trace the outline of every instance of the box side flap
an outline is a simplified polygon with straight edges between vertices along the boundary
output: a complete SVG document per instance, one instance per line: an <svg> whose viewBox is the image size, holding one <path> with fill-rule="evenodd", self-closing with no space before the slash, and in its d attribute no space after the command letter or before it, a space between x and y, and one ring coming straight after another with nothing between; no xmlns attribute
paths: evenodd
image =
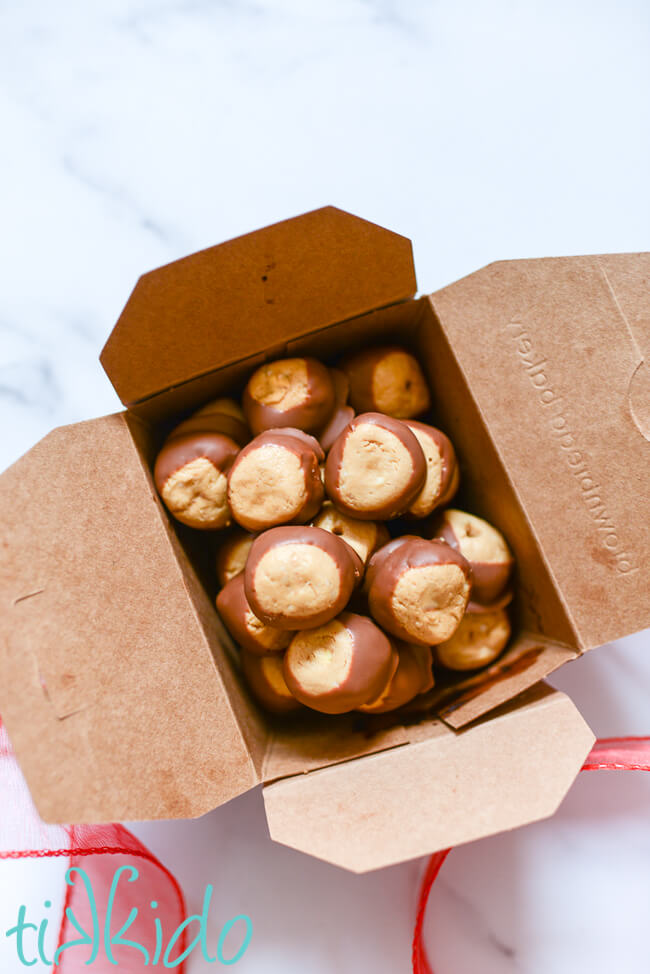
<svg viewBox="0 0 650 974"><path fill-rule="evenodd" d="M601 255L597 259L622 315L628 325L633 341L637 344L639 355L639 364L632 376L628 391L628 404L632 418L646 440L650 440L650 253Z"/></svg>
<svg viewBox="0 0 650 974"><path fill-rule="evenodd" d="M57 822L186 817L201 814L256 784L258 776L215 664L124 415L115 415L54 431L0 477L0 536L4 545L0 583L0 709L36 805L45 820Z"/></svg>
<svg viewBox="0 0 650 974"><path fill-rule="evenodd" d="M495 663L476 673L472 673L463 678L461 673L454 674L454 679L445 684L444 678L439 678L436 686L423 702L452 728L459 729L492 711L542 680L563 664L576 658L578 654L576 650L547 640L537 635L524 632L519 634Z"/></svg>
<svg viewBox="0 0 650 974"><path fill-rule="evenodd" d="M239 671L239 651L220 621L214 605L218 589L214 568L214 547L203 534L174 522L158 497L151 472L157 455L158 441L147 424L129 412L124 414L139 454L150 493L159 509L162 522L166 528L168 539L196 618L210 652L254 766L256 778L260 779L268 743L268 732L262 712L249 696L242 692L242 680Z"/></svg>
<svg viewBox="0 0 650 974"><path fill-rule="evenodd" d="M540 684L492 716L458 733L438 724L425 740L264 786L263 794L272 839L355 872L365 872L522 825L553 814L575 778L595 738L568 697Z"/></svg>
<svg viewBox="0 0 650 974"><path fill-rule="evenodd" d="M419 697L398 712L378 715L354 713L335 718L308 713L304 720L294 719L279 725L268 735L262 778L266 783L404 745L430 736L431 728L443 722L457 730L494 710L536 684L564 663L576 658L578 651L549 641L535 634L524 633L517 636L504 654L492 665L477 673L443 675L442 669L438 673L436 685L430 693Z"/></svg>
<svg viewBox="0 0 650 974"><path fill-rule="evenodd" d="M406 238L333 207L325 207L212 247L141 276L101 355L101 361L122 402L130 406L164 390L327 325L412 296L416 288L411 242Z"/></svg>
<svg viewBox="0 0 650 974"><path fill-rule="evenodd" d="M416 734L422 733L419 725L438 723L429 716L424 718L420 713L414 729L404 721L403 715L384 715L372 717L361 713L344 714L335 718L308 712L303 720L295 719L277 727L269 737L263 772L263 781L267 783L282 778L311 771L355 758L400 746L412 740Z"/></svg>
<svg viewBox="0 0 650 974"><path fill-rule="evenodd" d="M449 342L437 320L430 300L420 301L421 316L418 340L418 357L425 369L436 395L434 422L449 435L455 446L459 461L461 486L453 506L471 511L497 527L507 539L516 559L515 587L516 595L515 604L517 629L536 633L558 643L573 647L577 646L578 638L537 539L485 421L478 407Z"/></svg>
<svg viewBox="0 0 650 974"><path fill-rule="evenodd" d="M432 303L539 543L569 613L581 648L590 648L650 625L650 601L647 597L647 566L650 553L650 520L647 515L650 486L650 450L645 423L648 408L645 353L648 340L650 254L512 261L494 264L432 295Z"/></svg>

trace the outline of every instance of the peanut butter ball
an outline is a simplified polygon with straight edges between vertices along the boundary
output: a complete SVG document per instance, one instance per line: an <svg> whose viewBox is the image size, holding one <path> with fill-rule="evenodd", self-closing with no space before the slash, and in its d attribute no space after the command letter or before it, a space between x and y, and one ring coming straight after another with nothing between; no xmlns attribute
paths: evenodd
<svg viewBox="0 0 650 974"><path fill-rule="evenodd" d="M430 690L435 685L432 670L432 651L427 647L395 641L394 645L398 653L399 662L394 675L378 698L370 703L360 706L359 710L368 713L384 713L392 711L408 703L417 696Z"/></svg>
<svg viewBox="0 0 650 974"><path fill-rule="evenodd" d="M263 433L254 438L239 454L230 472L228 480L228 500L234 519L247 531L258 532L282 523L307 523L317 512L325 495L319 465L325 456L316 439L298 429L278 429Z"/></svg>
<svg viewBox="0 0 650 974"><path fill-rule="evenodd" d="M464 671L476 669L492 663L505 649L511 634L511 627L507 613L502 609L492 612L474 614L467 613L463 618L457 630L451 638L437 646L435 651L437 661L448 669Z"/></svg>
<svg viewBox="0 0 650 974"><path fill-rule="evenodd" d="M225 527L230 523L231 514L228 502L228 474L239 452L239 446L233 439L220 433L187 433L167 441L158 455L154 469L154 479L158 492L169 511L177 520L191 527L204 530L211 530Z"/></svg>
<svg viewBox="0 0 650 974"><path fill-rule="evenodd" d="M390 554L406 543L411 540L418 541L421 537L418 535L401 535L388 540L383 544L379 546L370 559L367 565L364 581L364 589L367 594L369 590L377 570Z"/></svg>
<svg viewBox="0 0 650 974"><path fill-rule="evenodd" d="M216 559L216 571L219 584L223 587L230 579L243 572L251 545L254 539L255 535L238 528L230 532L218 549Z"/></svg>
<svg viewBox="0 0 650 974"><path fill-rule="evenodd" d="M278 653L268 654L261 656L242 650L240 657L243 675L252 694L264 709L274 714L285 714L304 709L302 705L293 697L286 684L283 671L283 656Z"/></svg>
<svg viewBox="0 0 650 974"><path fill-rule="evenodd" d="M246 596L244 582L244 575L240 573L231 579L218 594L216 601L217 610L224 625L237 644L252 653L282 652L288 646L292 634L287 631L282 631L278 628L265 625L252 610Z"/></svg>
<svg viewBox="0 0 650 974"><path fill-rule="evenodd" d="M355 416L354 410L348 405L349 383L346 374L337 369L330 369L330 375L333 382L335 397L335 408L330 418L318 437L322 447L326 453L330 450L333 444L340 434Z"/></svg>
<svg viewBox="0 0 650 974"><path fill-rule="evenodd" d="M348 405L337 406L331 418L319 436L319 441L323 449L326 453L331 449L336 440L353 419L355 415L354 410L349 406Z"/></svg>
<svg viewBox="0 0 650 974"><path fill-rule="evenodd" d="M355 550L364 566L373 552L383 544L389 541L389 535L386 526L381 522L359 520L341 512L331 501L325 501L316 517L312 522L313 526L320 528L340 537L351 547Z"/></svg>
<svg viewBox="0 0 650 974"><path fill-rule="evenodd" d="M243 409L250 428L256 434L275 428L294 427L309 433L318 434L330 419L335 407L335 389L329 370L314 358L287 358L268 363L257 369L250 378L243 395Z"/></svg>
<svg viewBox="0 0 650 974"><path fill-rule="evenodd" d="M471 596L466 611L469 614L479 614L493 612L506 608L512 601L514 596L513 586L508 585L498 597L489 603L481 603L474 601Z"/></svg>
<svg viewBox="0 0 650 974"><path fill-rule="evenodd" d="M425 412L430 406L430 392L419 364L413 355L404 349L396 346L385 346L361 351L346 358L339 366L347 375L350 386L349 401L356 412L377 411L399 419L413 418Z"/></svg>
<svg viewBox="0 0 650 974"><path fill-rule="evenodd" d="M224 434L237 442L240 447L246 444L250 440L251 435L245 420L242 410L234 400L226 398L221 398L209 402L175 427L168 436L168 441L190 433L200 433L207 432Z"/></svg>
<svg viewBox="0 0 650 974"><path fill-rule="evenodd" d="M415 537L409 537L382 554L382 548L371 558L368 568L369 573L368 598L371 615L387 632L406 642L431 646L449 639L458 627L467 606L471 589L471 569L466 559L455 549L441 541L430 541Z"/></svg>
<svg viewBox="0 0 650 974"><path fill-rule="evenodd" d="M335 402L337 406L347 405L349 397L349 381L346 374L341 369L331 368L329 371L333 383L335 398Z"/></svg>
<svg viewBox="0 0 650 974"><path fill-rule="evenodd" d="M357 519L380 520L394 518L405 512L424 485L426 473L426 461L422 450L413 432L403 423L388 416L377 413L363 413L351 421L332 446L325 465L325 485L328 496L341 511Z"/></svg>
<svg viewBox="0 0 650 974"><path fill-rule="evenodd" d="M244 574L246 596L254 613L268 626L292 630L316 628L338 615L348 602L357 581L356 555L343 540L318 527L276 527L258 536L251 546Z"/></svg>
<svg viewBox="0 0 650 974"><path fill-rule="evenodd" d="M429 516L435 509L449 502L458 488L459 482L459 472L454 448L448 437L435 427L412 420L408 420L404 422L414 434L425 456L427 470L424 485L409 507L407 513L413 517L422 518Z"/></svg>
<svg viewBox="0 0 650 974"><path fill-rule="evenodd" d="M245 419L243 411L241 407L236 400L228 397L219 397L206 403L194 412L194 416L209 415L228 415L239 420L240 422L245 424Z"/></svg>
<svg viewBox="0 0 650 974"><path fill-rule="evenodd" d="M502 534L485 520L462 511L448 508L435 523L433 534L445 541L461 553L471 564L473 576L472 600L477 603L488 604L495 602L504 591L511 577L514 564L513 556Z"/></svg>
<svg viewBox="0 0 650 974"><path fill-rule="evenodd" d="M293 638L284 658L284 674L287 685L294 697L310 708L328 714L341 714L358 708L365 703L376 699L389 682L398 664L397 654L385 634L369 618L344 611L338 617L319 627L298 633Z"/></svg>

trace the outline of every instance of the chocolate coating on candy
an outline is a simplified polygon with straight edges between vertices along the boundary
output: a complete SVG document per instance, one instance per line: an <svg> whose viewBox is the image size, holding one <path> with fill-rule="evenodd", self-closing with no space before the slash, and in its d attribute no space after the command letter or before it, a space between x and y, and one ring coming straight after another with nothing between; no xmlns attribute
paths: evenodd
<svg viewBox="0 0 650 974"><path fill-rule="evenodd" d="M250 439L250 434L246 426L234 417L223 414L224 415L192 416L175 427L167 438L166 443L170 442L182 436L199 433L220 433L233 439L240 447L246 444Z"/></svg>
<svg viewBox="0 0 650 974"><path fill-rule="evenodd" d="M369 618L344 611L337 618L318 628L298 633L293 639L284 657L284 672L286 683L294 697L312 709L329 714L340 714L356 709L368 701L376 699L391 678L398 664L397 655L386 635Z"/></svg>
<svg viewBox="0 0 650 974"><path fill-rule="evenodd" d="M467 607L466 614L483 614L497 611L506 608L512 602L514 595L513 587L509 586L492 602L484 604L474 601L471 597Z"/></svg>
<svg viewBox="0 0 650 974"><path fill-rule="evenodd" d="M376 411L401 419L417 417L430 407L430 393L422 371L416 359L404 349L396 346L384 346L359 352L345 359L340 367L348 377L350 384L350 403L357 412Z"/></svg>
<svg viewBox="0 0 650 974"><path fill-rule="evenodd" d="M304 709L302 705L293 697L286 684L283 671L283 657L279 654L269 654L261 656L242 650L240 657L243 675L252 694L265 709L274 714L285 714Z"/></svg>
<svg viewBox="0 0 650 974"><path fill-rule="evenodd" d="M368 590L371 585L377 570L392 553L410 540L421 540L419 535L402 535L389 540L378 548L369 561L366 571L364 588Z"/></svg>
<svg viewBox="0 0 650 974"><path fill-rule="evenodd" d="M202 406L193 414L194 416L211 415L227 415L237 419L245 425L245 417L242 409L235 399L227 397L220 397L209 401Z"/></svg>
<svg viewBox="0 0 650 974"><path fill-rule="evenodd" d="M221 433L231 438L242 447L250 440L251 436L242 411L234 400L222 398L209 402L179 424L168 434L167 441L189 433L208 432Z"/></svg>
<svg viewBox="0 0 650 974"><path fill-rule="evenodd" d="M507 613L501 609L493 612L465 615L453 636L436 647L436 657L439 663L452 670L472 670L492 663L506 647L511 634L511 628Z"/></svg>
<svg viewBox="0 0 650 974"><path fill-rule="evenodd" d="M269 429L284 427L294 427L310 433L319 433L330 419L335 407L335 389L329 370L314 358L288 358L265 364L256 370L250 378L243 395L244 413L252 431L256 434Z"/></svg>
<svg viewBox="0 0 650 974"><path fill-rule="evenodd" d="M333 384L335 396L335 402L337 406L341 406L347 404L349 396L349 381L347 376L341 369L331 368L329 371Z"/></svg>
<svg viewBox="0 0 650 974"><path fill-rule="evenodd" d="M216 571L219 584L223 587L232 578L239 574L244 570L249 551L255 536L248 532L237 528L230 533L218 550L216 558Z"/></svg>
<svg viewBox="0 0 650 974"><path fill-rule="evenodd" d="M329 420L318 436L323 449L328 452L337 438L343 430L355 416L355 412L347 403L349 392L349 382L345 373L337 369L329 369L333 384L335 397L335 408Z"/></svg>
<svg viewBox="0 0 650 974"><path fill-rule="evenodd" d="M409 419L405 423L416 437L424 453L427 466L427 471L423 487L408 508L408 514L420 518L427 517L437 508L449 502L459 486L459 472L454 448L448 437L435 427Z"/></svg>
<svg viewBox="0 0 650 974"><path fill-rule="evenodd" d="M318 464L325 456L316 439L299 430L280 429L263 433L253 439L239 454L230 472L228 484L228 500L234 519L247 530L257 532L280 524L308 522L317 512L325 495Z"/></svg>
<svg viewBox="0 0 650 974"><path fill-rule="evenodd" d="M488 605L495 602L504 591L511 577L514 564L514 559L502 534L486 521L473 515L454 509L447 509L435 523L434 536L441 538L464 555L472 566L473 578L472 600L477 603Z"/></svg>
<svg viewBox="0 0 650 974"><path fill-rule="evenodd" d="M332 446L325 465L325 485L328 495L339 509L353 517L372 520L393 518L403 513L422 488L426 474L426 464L423 452L415 436L403 422L378 413L365 413L356 417L346 428Z"/></svg>
<svg viewBox="0 0 650 974"><path fill-rule="evenodd" d="M408 703L417 696L430 690L434 685L431 650L427 647L399 642L394 645L398 652L399 662L394 675L380 696L374 701L359 708L363 713L384 713L392 711Z"/></svg>
<svg viewBox="0 0 650 974"><path fill-rule="evenodd" d="M365 568L364 563L355 548L348 543L342 536L341 539L345 545L352 563L355 581L355 586L360 586L363 580Z"/></svg>
<svg viewBox="0 0 650 974"><path fill-rule="evenodd" d="M356 519L338 510L331 501L326 501L311 524L342 538L350 547L354 549L364 565L376 549L389 540L388 531L383 523Z"/></svg>
<svg viewBox="0 0 650 974"><path fill-rule="evenodd" d="M254 613L269 626L293 630L315 628L335 617L347 604L357 580L356 556L344 541L334 535L315 527L278 527L265 532L253 541L244 573L246 596Z"/></svg>
<svg viewBox="0 0 650 974"><path fill-rule="evenodd" d="M255 615L245 595L244 577L241 573L230 580L218 594L216 602L217 609L222 621L232 637L239 645L253 653L281 652L288 646L292 633L267 626Z"/></svg>
<svg viewBox="0 0 650 974"><path fill-rule="evenodd" d="M206 433L184 434L165 443L158 456L154 468L154 480L158 491L167 508L176 519L191 527L207 530L225 527L230 523L230 511L227 499L227 475L239 452L239 446L234 440L220 433Z"/></svg>
<svg viewBox="0 0 650 974"><path fill-rule="evenodd" d="M320 435L319 440L324 451L328 452L334 444L336 440L354 418L355 414L353 409L345 404L336 408L331 418Z"/></svg>
<svg viewBox="0 0 650 974"><path fill-rule="evenodd" d="M469 564L461 554L443 542L411 537L399 541L388 554L382 549L371 559L368 569L369 574L368 599L372 617L388 632L404 641L424 645L433 645L450 638L458 626L468 603L471 587L471 570Z"/></svg>

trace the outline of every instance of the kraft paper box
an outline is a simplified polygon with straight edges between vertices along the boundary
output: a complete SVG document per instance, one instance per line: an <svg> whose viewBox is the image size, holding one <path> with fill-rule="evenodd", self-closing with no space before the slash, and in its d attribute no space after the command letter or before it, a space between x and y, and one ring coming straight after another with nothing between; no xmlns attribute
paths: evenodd
<svg viewBox="0 0 650 974"><path fill-rule="evenodd" d="M410 240L329 206L174 262L140 278L102 354L102 362L126 409L123 413L55 430L0 477L0 709L37 806L46 821L85 822L198 816L261 783L272 838L356 872L376 868L549 816L563 799L594 739L569 698L538 681L585 650L650 625L648 585L650 445L650 328L648 253L498 262L432 295L417 298ZM481 674L439 685L419 708L383 718L357 715L280 722L261 713L240 683L235 657L214 609L215 581L205 539L171 522L155 493L150 470L157 449L171 424L211 397L240 388L254 367L275 356L309 353L330 361L344 350L391 339L414 349L434 388L435 420L452 438L460 459L463 486L457 504L485 517L504 532L517 557L516 637L501 661Z"/></svg>

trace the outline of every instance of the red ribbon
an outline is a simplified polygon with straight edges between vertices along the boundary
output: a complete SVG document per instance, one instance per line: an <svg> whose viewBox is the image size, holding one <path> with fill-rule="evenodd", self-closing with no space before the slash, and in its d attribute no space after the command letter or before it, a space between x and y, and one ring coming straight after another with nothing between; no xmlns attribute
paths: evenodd
<svg viewBox="0 0 650 974"><path fill-rule="evenodd" d="M98 900L104 901L118 865L138 863L137 899L138 917L129 931L129 937L144 946L152 958L155 952L154 927L145 910L152 900L156 902L156 912L168 935L185 920L185 904L182 890L171 872L122 825L54 827L44 826L33 807L4 730L0 722L0 792L5 800L2 825L4 833L14 831L14 842L18 838L25 848L8 848L7 834L0 834L0 859L63 857L69 858L69 868L83 866ZM622 737L597 740L581 770L650 770L650 737ZM423 943L422 930L430 892L451 849L430 856L422 881L415 922L412 950L412 969L415 974L434 974ZM88 899L81 883L67 886L57 946L75 938L71 915L87 930L90 918ZM60 974L75 974L86 969L85 960L72 950L62 952L56 971ZM111 974L117 968L101 953L92 968L98 974ZM132 957L117 946L115 956L121 970L132 970ZM124 885L120 891L119 903L123 920L133 906ZM177 943L172 959L181 955L187 946L185 930ZM183 961L176 969L182 974L186 966Z"/></svg>
<svg viewBox="0 0 650 974"><path fill-rule="evenodd" d="M137 908L137 915L123 936L143 946L152 962L160 948L163 936L157 936L156 917L165 933L163 951L186 916L183 893L172 873L130 832L121 825L55 827L43 825L32 803L3 727L0 722L0 794L3 800L0 828L0 860L61 857L69 859L68 870L82 869L89 882L101 917L109 899L111 884L120 865L128 868L117 888L113 904L115 932L126 922L132 910ZM97 974L112 974L116 970L127 972L144 970L144 954L133 947L118 946L111 948L116 966L101 949L89 968L86 964L92 948L88 946L71 947L60 954L58 966L52 968L59 974L76 974L89 970ZM65 899L56 948L80 938L75 920L85 932L93 929L92 908L87 889L78 872L68 873L74 882L66 884ZM169 956L170 962L182 955L187 945L187 930L183 929ZM182 961L174 970L183 974L186 964ZM133 867L137 868L137 879L129 881L133 874Z"/></svg>
<svg viewBox="0 0 650 974"><path fill-rule="evenodd" d="M650 771L650 737L622 737L598 739L590 752L581 770L635 770ZM430 893L445 860L452 850L448 849L432 855L429 860L422 880L416 914L412 947L412 966L413 974L435 974L428 959L422 937L423 922Z"/></svg>

